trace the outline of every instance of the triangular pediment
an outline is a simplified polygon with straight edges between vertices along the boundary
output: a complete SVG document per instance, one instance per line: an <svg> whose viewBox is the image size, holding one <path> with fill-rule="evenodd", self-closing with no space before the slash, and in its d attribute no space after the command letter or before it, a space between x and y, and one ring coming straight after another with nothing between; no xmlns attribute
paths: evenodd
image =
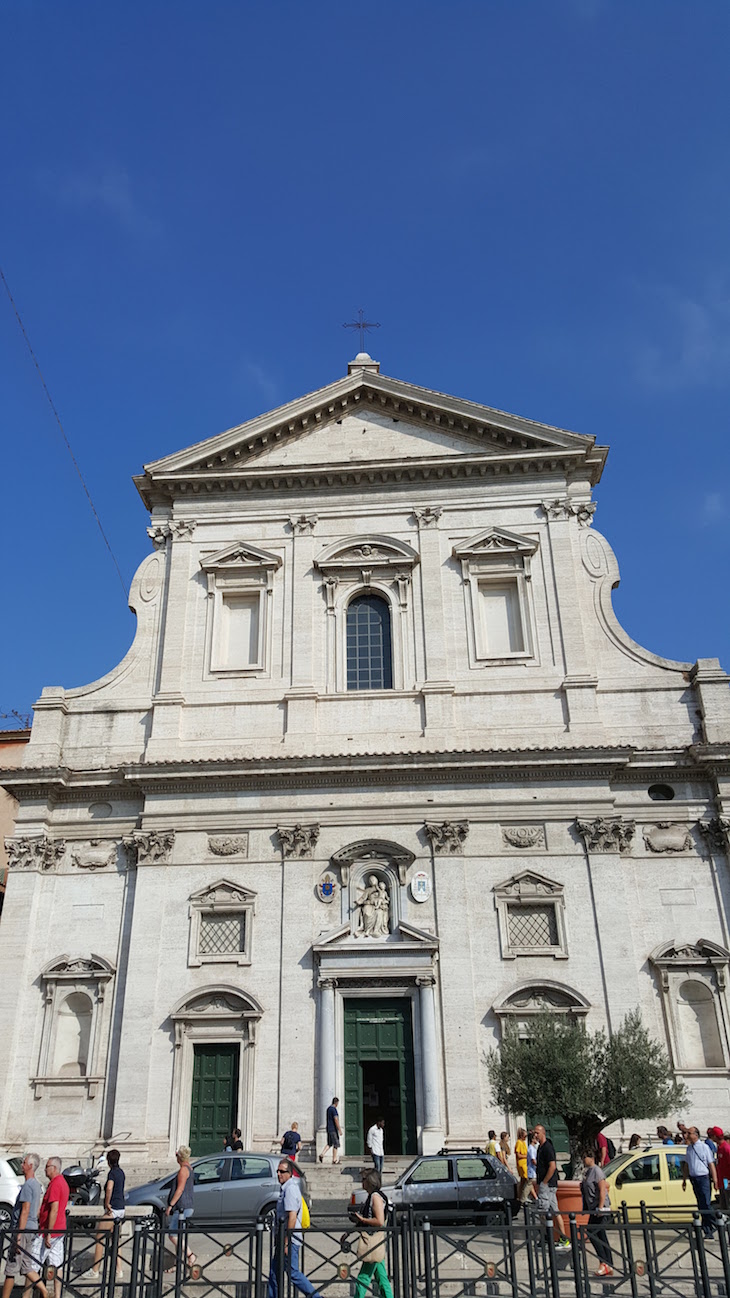
<svg viewBox="0 0 730 1298"><path fill-rule="evenodd" d="M201 905L213 909L217 907L227 907L239 905L249 905L256 899L256 894L248 889L222 877L217 882L206 886L190 894L189 900L197 905Z"/></svg>
<svg viewBox="0 0 730 1298"><path fill-rule="evenodd" d="M281 556L269 552L243 541L238 541L211 555L206 556L201 559L201 567L206 571L234 570L238 571L248 569L274 569L280 567L282 562Z"/></svg>
<svg viewBox="0 0 730 1298"><path fill-rule="evenodd" d="M537 872L527 870L516 874L494 886L493 891L497 897L515 900L550 896L554 897L563 894L564 886Z"/></svg>
<svg viewBox="0 0 730 1298"><path fill-rule="evenodd" d="M452 552L454 557L460 559L473 559L501 553L531 555L537 550L538 543L536 539L497 527L492 527L454 546Z"/></svg>
<svg viewBox="0 0 730 1298"><path fill-rule="evenodd" d="M598 480L605 458L605 448L595 447L595 439L420 387L367 370L356 369L345 377L305 396L211 438L146 465L144 475L135 480L146 503L184 491L207 489L214 482L224 488L235 483L279 489L332 481L337 484L381 479L391 481L403 470L415 480L438 473L445 466L459 464L464 473L481 464L494 466L507 460L519 462L523 471L564 470L582 461L592 482Z"/></svg>

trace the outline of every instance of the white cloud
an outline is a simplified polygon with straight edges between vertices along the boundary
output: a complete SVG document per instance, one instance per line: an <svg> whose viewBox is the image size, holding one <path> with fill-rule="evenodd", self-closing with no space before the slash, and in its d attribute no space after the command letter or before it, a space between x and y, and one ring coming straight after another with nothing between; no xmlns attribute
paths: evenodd
<svg viewBox="0 0 730 1298"><path fill-rule="evenodd" d="M705 494L702 501L701 510L701 521L707 525L711 525L715 523L724 522L728 515L727 502L721 492L712 491Z"/></svg>
<svg viewBox="0 0 730 1298"><path fill-rule="evenodd" d="M649 291L654 303L653 339L640 341L634 348L634 362L637 378L647 387L664 390L694 387L723 387L730 381L730 293L718 288L694 297L679 294L675 289L664 287Z"/></svg>
<svg viewBox="0 0 730 1298"><path fill-rule="evenodd" d="M69 173L62 177L46 174L41 178L45 189L50 189L64 206L80 210L99 211L110 216L126 229L138 235L149 235L157 231L157 223L146 214L135 196L131 179L126 169L114 163L107 163L98 169L84 172Z"/></svg>

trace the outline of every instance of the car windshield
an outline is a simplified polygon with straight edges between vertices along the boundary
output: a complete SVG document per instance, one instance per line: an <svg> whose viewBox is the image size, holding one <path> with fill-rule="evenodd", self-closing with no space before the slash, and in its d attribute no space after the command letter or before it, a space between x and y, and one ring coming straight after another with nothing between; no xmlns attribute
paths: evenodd
<svg viewBox="0 0 730 1298"><path fill-rule="evenodd" d="M624 1153L617 1156L601 1169L605 1177L611 1176L626 1164L631 1159L635 1156L635 1150L630 1153Z"/></svg>

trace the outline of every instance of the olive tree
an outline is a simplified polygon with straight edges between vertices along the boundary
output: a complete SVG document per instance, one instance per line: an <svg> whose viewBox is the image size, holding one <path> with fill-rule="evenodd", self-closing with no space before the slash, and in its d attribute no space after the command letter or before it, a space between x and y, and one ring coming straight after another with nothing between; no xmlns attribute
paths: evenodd
<svg viewBox="0 0 730 1298"><path fill-rule="evenodd" d="M684 1084L676 1081L665 1049L647 1031L637 1010L631 1011L610 1038L602 1029L591 1033L573 1017L546 1013L531 1019L529 1039L521 1038L514 1024L507 1026L499 1049L488 1052L487 1065L495 1103L513 1113L544 1112L562 1116L568 1129L571 1161L574 1171L582 1165L582 1149L593 1146L601 1129L622 1118L651 1119L663 1117L687 1102L688 1094Z"/></svg>

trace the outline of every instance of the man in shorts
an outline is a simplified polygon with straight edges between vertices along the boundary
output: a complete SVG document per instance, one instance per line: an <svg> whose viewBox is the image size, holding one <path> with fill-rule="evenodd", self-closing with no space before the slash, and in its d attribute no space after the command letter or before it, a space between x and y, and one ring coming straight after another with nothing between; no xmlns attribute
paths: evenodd
<svg viewBox="0 0 730 1298"><path fill-rule="evenodd" d="M570 1242L565 1232L563 1219L558 1209L557 1192L558 1177L555 1150L552 1142L548 1139L544 1126L538 1124L535 1128L535 1135L538 1142L537 1165L537 1205L541 1216L553 1218L559 1233L556 1242L556 1249L565 1250L570 1248Z"/></svg>
<svg viewBox="0 0 730 1298"><path fill-rule="evenodd" d="M69 1197L69 1186L61 1172L62 1163L59 1157L53 1156L46 1161L45 1174L49 1182L42 1200L38 1216L39 1234L37 1238L40 1243L39 1270L26 1273L41 1298L47 1298L47 1290L40 1277L40 1269L46 1264L54 1268L54 1288L55 1298L61 1298L61 1274L64 1258L64 1242L66 1226L66 1209Z"/></svg>
<svg viewBox="0 0 730 1298"><path fill-rule="evenodd" d="M40 1163L40 1156L36 1153L27 1153L23 1161L22 1167L25 1178L14 1207L13 1216L13 1229L3 1285L2 1298L10 1298L17 1276L27 1276L31 1273L38 1275L40 1270L40 1246L38 1234L39 1225L38 1217L43 1191L35 1176Z"/></svg>

